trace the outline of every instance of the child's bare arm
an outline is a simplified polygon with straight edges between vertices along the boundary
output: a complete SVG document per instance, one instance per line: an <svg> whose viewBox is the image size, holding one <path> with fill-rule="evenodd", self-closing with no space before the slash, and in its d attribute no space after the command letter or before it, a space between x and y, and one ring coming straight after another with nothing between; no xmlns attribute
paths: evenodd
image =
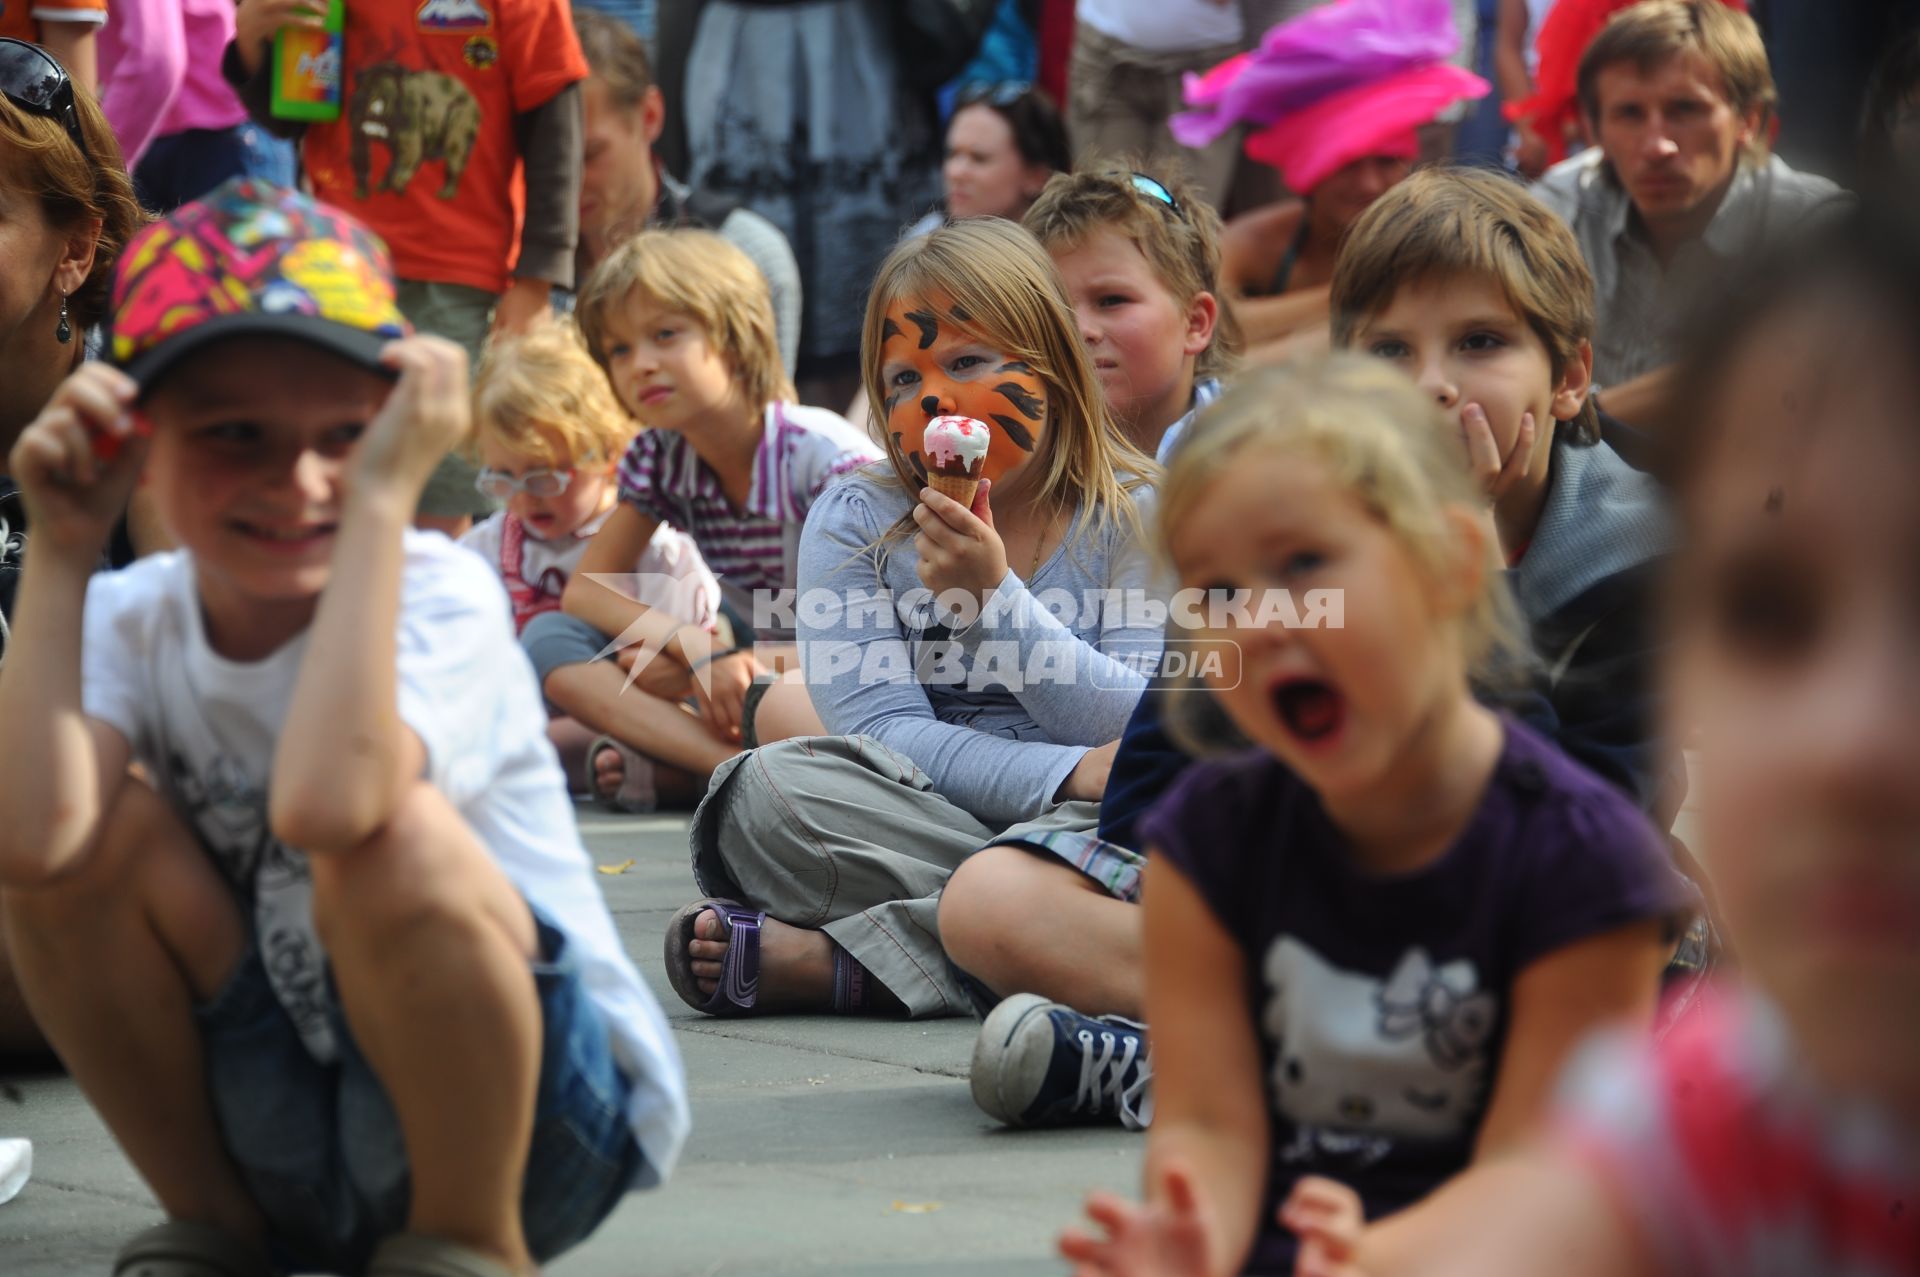
<svg viewBox="0 0 1920 1277"><path fill-rule="evenodd" d="M0 719L16 739L32 745L11 751L0 775L0 884L27 887L78 868L94 844L102 816L124 779L131 749L119 731L84 715L81 693L82 621L88 582L138 475L146 451L132 418L133 383L117 370L93 363L67 379L13 448L9 466L21 489L33 532L4 661L0 661ZM94 440L105 435L121 441L111 462L96 457Z"/></svg>
<svg viewBox="0 0 1920 1277"><path fill-rule="evenodd" d="M1552 1088L1576 1047L1592 1033L1609 1027L1650 1026L1657 1000L1660 969L1666 957L1657 922L1648 921L1573 943L1530 964L1514 982L1510 1026L1490 1107L1478 1135L1475 1166L1418 1204L1366 1229L1355 1254L1356 1269L1372 1277L1427 1273L1437 1254L1473 1237L1463 1219L1491 1205L1482 1184L1507 1180L1504 1164L1525 1151L1540 1135ZM1500 1206L1503 1216L1514 1208Z"/></svg>
<svg viewBox="0 0 1920 1277"><path fill-rule="evenodd" d="M97 95L99 89L97 43L99 24L88 21L41 20L41 38L47 51L54 56L75 83Z"/></svg>
<svg viewBox="0 0 1920 1277"><path fill-rule="evenodd" d="M385 357L401 378L356 447L327 584L320 599L275 759L269 790L270 822L275 836L312 854L347 850L367 840L387 822L409 786L421 779L426 761L424 745L398 714L397 632L406 527L411 523L423 485L440 457L464 437L470 420L466 356L460 348L438 337L417 336L390 344Z"/></svg>
<svg viewBox="0 0 1920 1277"><path fill-rule="evenodd" d="M1219 1274L1237 1273L1258 1231L1270 1149L1260 1050L1247 999L1247 959L1186 876L1164 858L1150 855L1143 892L1147 1005L1154 1052L1155 1113L1148 1140L1146 1178L1152 1198L1164 1193L1170 1169L1189 1170L1204 1204L1200 1212L1207 1236L1206 1271Z"/></svg>
<svg viewBox="0 0 1920 1277"><path fill-rule="evenodd" d="M685 665L707 652L692 632L699 628L685 625L596 578L611 578L615 583L631 575L660 523L624 502L617 506L591 539L562 596L562 609L611 637L625 637L628 643L644 643L649 649L662 650Z"/></svg>
<svg viewBox="0 0 1920 1277"><path fill-rule="evenodd" d="M1476 1141L1476 1163L1514 1151L1538 1135L1554 1086L1578 1046L1599 1030L1628 1027L1650 1032L1658 1002L1660 974L1668 955L1659 920L1647 920L1575 942L1538 959L1522 970L1513 983L1509 1027L1489 1108Z"/></svg>
<svg viewBox="0 0 1920 1277"><path fill-rule="evenodd" d="M1521 1155L1480 1163L1447 1183L1421 1205L1422 1226L1395 1255L1363 1254L1345 1270L1353 1277L1538 1277L1651 1277L1664 1271L1639 1232L1623 1214L1591 1169L1558 1150L1536 1149Z"/></svg>

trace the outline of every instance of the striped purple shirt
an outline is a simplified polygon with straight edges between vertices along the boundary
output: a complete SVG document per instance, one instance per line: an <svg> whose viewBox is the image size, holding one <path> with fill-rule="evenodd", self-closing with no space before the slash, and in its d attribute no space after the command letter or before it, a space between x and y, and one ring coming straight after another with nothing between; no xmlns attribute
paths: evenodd
<svg viewBox="0 0 1920 1277"><path fill-rule="evenodd" d="M618 468L619 497L646 516L673 525L692 537L732 603L748 618L753 617L753 592L794 588L799 532L815 499L837 477L883 457L880 446L838 414L819 408L777 402L768 404L745 509L737 508L724 493L719 479L681 435L663 429L642 430L626 452ZM762 633L761 638L791 639L791 631Z"/></svg>

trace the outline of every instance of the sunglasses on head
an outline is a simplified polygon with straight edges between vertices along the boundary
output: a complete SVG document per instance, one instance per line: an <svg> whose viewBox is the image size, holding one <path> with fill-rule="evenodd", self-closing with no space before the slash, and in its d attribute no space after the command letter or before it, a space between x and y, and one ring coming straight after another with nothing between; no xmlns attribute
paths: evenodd
<svg viewBox="0 0 1920 1277"><path fill-rule="evenodd" d="M1162 182L1148 175L1136 171L1130 174L1131 183L1137 191L1163 204L1177 216L1185 220L1183 211L1171 192Z"/></svg>
<svg viewBox="0 0 1920 1277"><path fill-rule="evenodd" d="M1031 91L1034 85L1027 81L1008 81L1004 82L976 82L962 86L955 96L955 108L983 103L999 108L1007 107Z"/></svg>
<svg viewBox="0 0 1920 1277"><path fill-rule="evenodd" d="M0 94L19 109L60 122L69 137L88 159L92 159L80 126L72 80L59 62L37 45L8 37L0 39Z"/></svg>

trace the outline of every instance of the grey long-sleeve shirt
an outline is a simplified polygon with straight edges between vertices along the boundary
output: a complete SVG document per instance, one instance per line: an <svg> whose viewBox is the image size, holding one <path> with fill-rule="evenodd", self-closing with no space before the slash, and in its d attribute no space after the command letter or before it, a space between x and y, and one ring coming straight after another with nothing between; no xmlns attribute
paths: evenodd
<svg viewBox="0 0 1920 1277"><path fill-rule="evenodd" d="M1149 554L1121 519L1103 532L1078 513L1066 544L1041 565L1030 585L1011 569L972 625L949 630L918 580L911 538L870 549L916 502L892 477L868 469L824 491L809 514L800 542L798 627L812 702L830 733L870 735L914 760L942 795L987 823L1003 826L1039 815L1088 749L1118 739L1146 683L1145 671L1162 646L1165 617L1153 614L1154 575ZM1143 522L1150 524L1152 492L1143 487L1134 494Z"/></svg>

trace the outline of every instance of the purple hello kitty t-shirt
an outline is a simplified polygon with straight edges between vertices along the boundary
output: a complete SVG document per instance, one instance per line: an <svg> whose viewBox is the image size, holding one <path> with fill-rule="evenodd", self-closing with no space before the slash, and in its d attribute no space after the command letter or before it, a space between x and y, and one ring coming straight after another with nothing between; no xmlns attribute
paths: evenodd
<svg viewBox="0 0 1920 1277"><path fill-rule="evenodd" d="M1532 962L1570 943L1652 917L1678 918L1693 902L1692 890L1672 867L1664 843L1630 801L1509 717L1502 752L1480 806L1451 848L1434 863L1406 875L1372 876L1356 866L1314 792L1263 751L1192 767L1142 821L1144 842L1187 876L1249 958L1253 1018L1260 1035L1273 1152L1262 1227L1245 1272L1291 1274L1296 1242L1272 1217L1298 1177L1312 1173L1341 1180L1361 1193L1369 1220L1410 1205L1467 1165L1490 1097L1507 1027L1508 998L1515 977Z"/></svg>

